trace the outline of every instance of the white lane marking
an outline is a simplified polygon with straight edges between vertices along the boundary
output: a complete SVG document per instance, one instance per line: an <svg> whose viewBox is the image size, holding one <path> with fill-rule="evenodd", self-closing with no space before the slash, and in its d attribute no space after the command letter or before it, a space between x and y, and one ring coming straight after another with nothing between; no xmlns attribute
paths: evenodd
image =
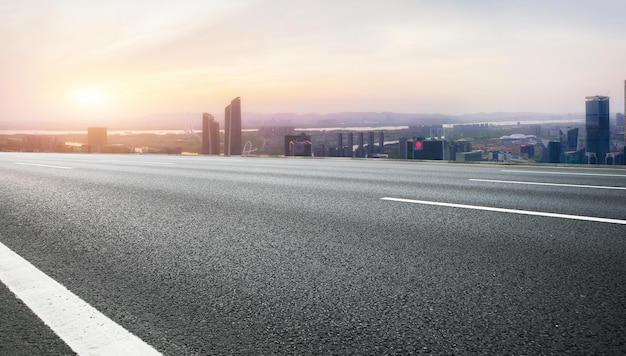
<svg viewBox="0 0 626 356"><path fill-rule="evenodd" d="M563 187L586 188L601 189L622 190L626 190L626 187L603 186L581 185L570 184L554 183L535 182L513 181L500 180L480 179L469 179L470 181L481 182L501 183L516 184L530 185L553 186Z"/></svg>
<svg viewBox="0 0 626 356"><path fill-rule="evenodd" d="M167 162L147 161L143 161L139 160L135 161L127 160L101 160L102 162L121 163L141 164L146 165L151 165L149 164L158 165L175 165L175 163Z"/></svg>
<svg viewBox="0 0 626 356"><path fill-rule="evenodd" d="M621 177L626 178L626 175L615 174L601 173L592 173L572 172L568 172L546 171L540 171L520 170L501 170L502 172L513 173L519 173L542 174L565 175L595 176L614 177Z"/></svg>
<svg viewBox="0 0 626 356"><path fill-rule="evenodd" d="M536 216L562 218L567 219L618 224L626 225L626 220L583 216L554 213L531 211L481 206L468 205L448 203L428 201L417 200L397 198L387 197L383 197L382 200L401 202L417 204L430 205L448 207L467 209L488 211L508 213Z"/></svg>
<svg viewBox="0 0 626 356"><path fill-rule="evenodd" d="M21 162L14 162L19 165L33 166L50 168L65 169L72 169L72 167L65 166L61 166L42 164L27 163Z"/></svg>
<svg viewBox="0 0 626 356"><path fill-rule="evenodd" d="M31 264L0 242L0 280L63 340L72 350L81 355L161 355L155 349L104 315Z"/></svg>

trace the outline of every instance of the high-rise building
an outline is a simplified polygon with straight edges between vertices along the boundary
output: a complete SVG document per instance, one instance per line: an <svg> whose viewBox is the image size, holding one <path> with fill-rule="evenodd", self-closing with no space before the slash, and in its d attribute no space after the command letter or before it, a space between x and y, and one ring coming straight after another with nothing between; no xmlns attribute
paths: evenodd
<svg viewBox="0 0 626 356"><path fill-rule="evenodd" d="M346 153L345 156L348 157L353 157L354 153L354 137L353 133L348 133L347 136L347 146L345 152Z"/></svg>
<svg viewBox="0 0 626 356"><path fill-rule="evenodd" d="M594 96L586 97L586 130L587 134L586 145L586 152L595 154L597 164L604 164L607 153L609 153L609 142L610 138L609 127L609 96Z"/></svg>
<svg viewBox="0 0 626 356"><path fill-rule="evenodd" d="M381 131L379 131L379 140L378 153L384 153L384 133L381 129Z"/></svg>
<svg viewBox="0 0 626 356"><path fill-rule="evenodd" d="M578 150L578 142L579 128L567 128L566 132L565 130L560 130L559 134L560 138L561 156L560 160L562 164L563 163L567 152L574 152Z"/></svg>
<svg viewBox="0 0 626 356"><path fill-rule="evenodd" d="M88 130L88 151L91 153L98 153L102 152L104 148L107 144L107 139L108 135L107 132L107 128L103 127L89 127Z"/></svg>
<svg viewBox="0 0 626 356"><path fill-rule="evenodd" d="M358 133L358 147L356 151L354 156L360 158L361 158L365 157L364 138L364 134L362 131Z"/></svg>
<svg viewBox="0 0 626 356"><path fill-rule="evenodd" d="M215 155L219 155L220 152L219 147L219 123L215 121L213 116L207 113L202 113L202 154Z"/></svg>
<svg viewBox="0 0 626 356"><path fill-rule="evenodd" d="M399 139L398 152L398 158L401 159L408 159L408 152L411 151L412 154L412 148L410 149L406 146L408 141L406 137L400 137Z"/></svg>
<svg viewBox="0 0 626 356"><path fill-rule="evenodd" d="M225 155L242 155L242 140L241 131L242 127L241 122L241 105L240 96L231 101L230 105L225 108L225 127L224 150Z"/></svg>
<svg viewBox="0 0 626 356"><path fill-rule="evenodd" d="M338 156L343 157L343 135L342 133L338 133L337 136L338 143L337 144L337 148Z"/></svg>
<svg viewBox="0 0 626 356"><path fill-rule="evenodd" d="M367 155L371 155L375 153L375 132L371 131L368 133L369 140L367 150Z"/></svg>

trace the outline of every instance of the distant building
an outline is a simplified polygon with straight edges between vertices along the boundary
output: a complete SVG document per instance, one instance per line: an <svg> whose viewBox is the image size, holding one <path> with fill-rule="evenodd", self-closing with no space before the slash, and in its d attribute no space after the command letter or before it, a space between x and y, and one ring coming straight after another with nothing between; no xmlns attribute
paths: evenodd
<svg viewBox="0 0 626 356"><path fill-rule="evenodd" d="M219 122L215 121L213 116L207 113L202 113L202 154L211 155L219 155L220 151L219 126Z"/></svg>
<svg viewBox="0 0 626 356"><path fill-rule="evenodd" d="M51 152L58 151L61 146L62 148L62 143L58 137L49 135L25 135L23 138L23 150L27 152Z"/></svg>
<svg viewBox="0 0 626 356"><path fill-rule="evenodd" d="M456 161L465 162L475 162L482 161L482 151L478 150L477 151L467 152L460 152L456 153Z"/></svg>
<svg viewBox="0 0 626 356"><path fill-rule="evenodd" d="M359 132L358 135L358 146L355 152L354 153L354 157L361 158L365 157L366 154L364 144L364 134L363 132Z"/></svg>
<svg viewBox="0 0 626 356"><path fill-rule="evenodd" d="M343 135L341 132L337 134L337 144L336 148L337 156L342 157L343 157Z"/></svg>
<svg viewBox="0 0 626 356"><path fill-rule="evenodd" d="M586 152L595 154L597 164L604 164L606 161L606 156L609 151L609 142L610 138L609 125L609 97L605 96L590 96L586 98Z"/></svg>
<svg viewBox="0 0 626 356"><path fill-rule="evenodd" d="M326 157L326 146L322 144L318 145L313 148L313 156L316 157Z"/></svg>
<svg viewBox="0 0 626 356"><path fill-rule="evenodd" d="M527 159L534 159L535 155L535 146L531 144L521 144L520 147L520 155Z"/></svg>
<svg viewBox="0 0 626 356"><path fill-rule="evenodd" d="M101 127L89 127L88 130L88 152L93 153L98 153L103 152L105 147L107 144L107 139L108 135L107 132L107 128Z"/></svg>
<svg viewBox="0 0 626 356"><path fill-rule="evenodd" d="M560 163L561 161L561 142L557 141L550 141L548 144L548 161L545 163Z"/></svg>
<svg viewBox="0 0 626 356"><path fill-rule="evenodd" d="M353 133L348 133L347 136L347 145L344 150L344 156L352 158L354 155L354 137Z"/></svg>
<svg viewBox="0 0 626 356"><path fill-rule="evenodd" d="M606 160L606 164L609 165L624 165L624 154L621 152L612 152L608 154L607 155Z"/></svg>
<svg viewBox="0 0 626 356"><path fill-rule="evenodd" d="M450 148L446 149L448 142L441 140L417 140L413 145L413 159L426 160L444 160L449 159ZM417 143L421 141L421 145Z"/></svg>
<svg viewBox="0 0 626 356"><path fill-rule="evenodd" d="M312 147L310 135L306 135L305 133L302 133L298 135L286 135L284 139L285 149L285 156L312 156Z"/></svg>
<svg viewBox="0 0 626 356"><path fill-rule="evenodd" d="M458 159L457 159L457 155L461 153L465 153L472 152L472 148L470 142L466 140L457 140L459 141L454 141L449 144L450 149L449 158L451 160L460 160ZM473 159L473 156L470 156L471 159Z"/></svg>
<svg viewBox="0 0 626 356"><path fill-rule="evenodd" d="M410 158L408 156L409 148L407 144L408 141L406 137L401 137L399 138L398 151L398 158L401 159L406 159Z"/></svg>
<svg viewBox="0 0 626 356"><path fill-rule="evenodd" d="M574 151L565 152L564 160L560 161L563 163L570 164L586 164L585 150L586 149L582 148L580 150Z"/></svg>
<svg viewBox="0 0 626 356"><path fill-rule="evenodd" d="M369 131L371 132L368 132L369 142L367 149L367 155L373 155L371 154L375 153L375 134L373 131Z"/></svg>
<svg viewBox="0 0 626 356"><path fill-rule="evenodd" d="M242 155L242 138L241 131L242 127L241 118L241 101L239 96L231 101L230 105L225 108L225 127L224 150L225 155Z"/></svg>
<svg viewBox="0 0 626 356"><path fill-rule="evenodd" d="M384 133L381 129L381 131L379 131L379 138L378 153L384 154Z"/></svg>
<svg viewBox="0 0 626 356"><path fill-rule="evenodd" d="M577 151L578 149L578 144L579 128L568 128L567 131L560 130L560 140L563 153L564 152Z"/></svg>

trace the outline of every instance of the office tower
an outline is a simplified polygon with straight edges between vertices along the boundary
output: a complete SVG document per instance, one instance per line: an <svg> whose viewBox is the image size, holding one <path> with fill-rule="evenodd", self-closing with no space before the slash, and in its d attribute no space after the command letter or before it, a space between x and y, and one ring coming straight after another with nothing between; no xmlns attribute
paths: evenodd
<svg viewBox="0 0 626 356"><path fill-rule="evenodd" d="M378 153L384 153L384 132L381 130L379 133L379 144Z"/></svg>
<svg viewBox="0 0 626 356"><path fill-rule="evenodd" d="M101 127L89 127L88 130L88 149L90 153L100 153L107 144L107 128Z"/></svg>
<svg viewBox="0 0 626 356"><path fill-rule="evenodd" d="M364 134L363 132L359 132L358 135L358 146L357 151L356 151L354 156L357 157L361 158L365 157L364 140Z"/></svg>
<svg viewBox="0 0 626 356"><path fill-rule="evenodd" d="M605 96L590 96L586 98L586 129L587 133L586 148L586 152L595 154L596 160L596 164L605 164L606 153L609 153L609 142L610 138L609 129L609 97Z"/></svg>
<svg viewBox="0 0 626 356"><path fill-rule="evenodd" d="M624 82L624 108L623 115L626 116L626 79ZM625 147L626 147L626 122L624 125L624 131ZM626 152L626 148L625 148L625 152Z"/></svg>
<svg viewBox="0 0 626 356"><path fill-rule="evenodd" d="M561 162L563 162L564 157L567 152L572 152L577 151L578 147L578 140L579 128L568 128L567 131L560 130L559 134L560 138L561 148Z"/></svg>
<svg viewBox="0 0 626 356"><path fill-rule="evenodd" d="M348 133L347 136L347 145L346 152L345 156L350 157L352 158L354 154L354 150L353 145L354 147L354 142L353 133Z"/></svg>
<svg viewBox="0 0 626 356"><path fill-rule="evenodd" d="M242 155L241 117L241 105L240 96L231 101L230 105L225 108L225 126L224 151L225 155Z"/></svg>
<svg viewBox="0 0 626 356"><path fill-rule="evenodd" d="M548 143L548 162L546 163L560 163L561 161L561 151L562 143L557 141L552 141Z"/></svg>
<svg viewBox="0 0 626 356"><path fill-rule="evenodd" d="M338 142L337 147L337 152L339 157L342 157L343 155L343 134L338 132L337 137Z"/></svg>
<svg viewBox="0 0 626 356"><path fill-rule="evenodd" d="M375 151L375 134L373 131L369 131L371 132L368 132L369 140L367 152L368 155L372 155Z"/></svg>
<svg viewBox="0 0 626 356"><path fill-rule="evenodd" d="M219 155L219 123L215 121L213 116L207 113L202 113L202 154Z"/></svg>
<svg viewBox="0 0 626 356"><path fill-rule="evenodd" d="M568 151L574 151L578 150L578 144L579 128L571 128L567 130L567 147Z"/></svg>
<svg viewBox="0 0 626 356"><path fill-rule="evenodd" d="M408 155L407 154L409 151L407 144L408 141L406 137L400 137L399 139L398 152L398 158L401 159L408 159Z"/></svg>

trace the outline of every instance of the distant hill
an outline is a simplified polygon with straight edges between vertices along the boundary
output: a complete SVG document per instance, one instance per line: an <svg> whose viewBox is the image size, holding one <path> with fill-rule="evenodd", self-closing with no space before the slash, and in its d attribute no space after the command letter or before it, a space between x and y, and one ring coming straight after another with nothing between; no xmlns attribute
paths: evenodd
<svg viewBox="0 0 626 356"><path fill-rule="evenodd" d="M310 113L306 114L280 113L265 114L261 113L246 112L242 114L242 126L247 129L268 126L287 126L320 128L318 127L398 126L444 124L455 124L481 122L520 121L557 121L569 119L581 119L584 115L533 113L529 112L511 113L504 112L490 113L480 113L454 116L438 114L379 112L344 112L324 114ZM127 127L135 129L179 129L188 128L201 129L201 113L171 113L145 116L139 120L133 120L133 125L140 123L141 127ZM223 114L214 115L222 128L224 124Z"/></svg>
<svg viewBox="0 0 626 356"><path fill-rule="evenodd" d="M316 128L324 127L397 126L444 124L481 123L507 121L546 121L560 121L570 119L575 120L584 118L584 114L556 114L523 112L511 113L507 112L481 113L461 115L450 115L415 113L373 112L345 112L322 114L310 113L306 114L284 113L262 114L264 113L243 112L242 117L242 126L247 129L268 126L290 126L303 128L307 127ZM0 120L0 130L28 129L33 130L82 130L89 126L105 126L110 130L170 130L201 129L201 113L160 113L93 124L87 122L68 124L44 122L9 122L5 120ZM214 114L222 129L224 126L224 113Z"/></svg>

